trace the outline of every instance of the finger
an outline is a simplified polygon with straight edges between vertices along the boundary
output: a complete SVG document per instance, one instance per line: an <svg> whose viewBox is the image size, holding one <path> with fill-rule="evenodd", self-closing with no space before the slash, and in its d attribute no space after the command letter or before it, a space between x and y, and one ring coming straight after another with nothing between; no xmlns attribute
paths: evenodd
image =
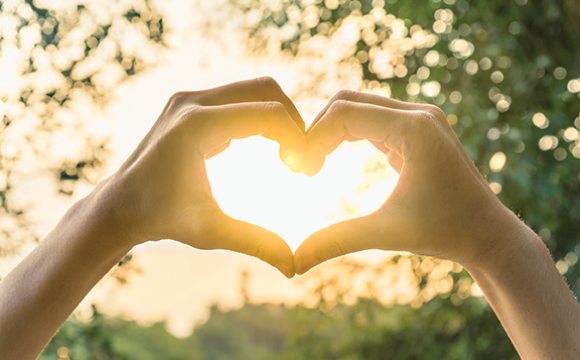
<svg viewBox="0 0 580 360"><path fill-rule="evenodd" d="M431 104L419 104L406 102L374 94L344 90L340 90L329 102L316 116L306 133L308 134L310 131L326 113L335 101L340 100L344 100L369 104L386 107L394 109L414 111L413 110L428 112L436 116L445 116L441 109ZM449 124L443 121L443 123L449 133L454 139L454 145L459 151L462 157L474 174L484 182L486 181L481 176L478 170L458 139L456 137L452 129ZM395 159L391 164L397 164L401 163L401 159ZM320 163L319 159L316 163Z"/></svg>
<svg viewBox="0 0 580 360"><path fill-rule="evenodd" d="M203 237L205 245L196 246L203 249L221 249L233 251L256 257L266 262L276 268L288 278L292 278L294 274L293 254L291 250L284 240L272 232L252 224L233 219L224 214L220 214L204 221L206 225L201 229L195 229L193 230L196 237Z"/></svg>
<svg viewBox="0 0 580 360"><path fill-rule="evenodd" d="M199 104L206 106L223 105L235 103L254 102L279 102L285 107L288 113L301 131L304 132L305 128L305 124L295 105L284 92L276 81L270 77L261 77L259 78L237 82L207 90L192 92L191 94ZM267 133L264 136L269 137Z"/></svg>
<svg viewBox="0 0 580 360"><path fill-rule="evenodd" d="M204 155L232 139L244 138L269 132L272 136L284 149L284 162L295 172L301 171L306 145L304 134L291 118L282 104L277 102L256 102L252 103L231 104L219 106L203 107L199 110L203 115L203 119L206 131L203 135L201 149Z"/></svg>
<svg viewBox="0 0 580 360"><path fill-rule="evenodd" d="M296 274L303 274L315 266L328 260L347 254L370 249L380 249L384 250L390 247L394 250L398 247L397 234L397 226L389 226L392 222L382 216L378 211L367 216L344 221L318 231L310 236L299 246L294 255L295 267ZM390 239L394 240L391 245Z"/></svg>
<svg viewBox="0 0 580 360"><path fill-rule="evenodd" d="M304 174L308 176L313 176L317 174L321 169L324 165L326 156L321 156L318 154L329 154L333 152L344 141L346 141L346 137L342 137L333 144L332 145L328 145L317 142L309 141L307 139L306 151L304 160L304 164L302 169Z"/></svg>
<svg viewBox="0 0 580 360"><path fill-rule="evenodd" d="M316 115L307 132L307 134L325 114L328 110L334 101L340 100L344 100L363 103L392 108L392 109L407 110L420 110L425 107L425 105L405 102L374 94L345 90L341 90L336 94L320 112Z"/></svg>
<svg viewBox="0 0 580 360"><path fill-rule="evenodd" d="M371 104L365 104L341 100L336 100L316 125L307 133L307 156L303 171L308 175L315 175L319 170L324 158L330 153L331 146L344 139L346 134L360 138L367 139L372 142L381 142L389 149L397 152L406 160L412 147L407 145L416 142L416 137L421 137L422 127L432 126L432 115L422 111L393 109Z"/></svg>

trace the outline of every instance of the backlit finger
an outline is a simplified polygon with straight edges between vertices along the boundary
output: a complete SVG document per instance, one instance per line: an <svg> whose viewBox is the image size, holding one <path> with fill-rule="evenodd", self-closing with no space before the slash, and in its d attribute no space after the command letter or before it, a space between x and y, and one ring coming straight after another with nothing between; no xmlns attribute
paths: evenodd
<svg viewBox="0 0 580 360"><path fill-rule="evenodd" d="M342 90L335 95L329 102L323 110L319 112L307 131L308 134L311 130L326 113L334 101L343 100L369 104L396 109L413 111L413 110L426 112L443 119L442 124L449 136L453 138L453 143L470 169L481 181L485 183L478 170L474 165L472 160L465 151L462 145L455 135L453 130L445 120L445 114L436 106L428 104L419 104L406 102L370 93L358 92L346 90ZM397 158L391 164L403 164ZM378 147L380 151L382 149Z"/></svg>
<svg viewBox="0 0 580 360"><path fill-rule="evenodd" d="M322 110L318 113L309 127L307 134L325 114L334 101L341 100L364 103L369 104L392 108L392 109L407 110L420 110L425 108L426 104L418 104L405 102L382 96L370 93L358 92L346 90L342 90L335 95Z"/></svg>
<svg viewBox="0 0 580 360"><path fill-rule="evenodd" d="M389 226L392 222L388 218L386 219L378 213L374 213L367 216L347 220L330 226L324 229L318 231L311 235L299 246L294 255L295 267L296 274L303 274L315 266L330 259L344 255L364 250L375 249L388 249L391 245L389 239L393 239L397 238L396 227Z"/></svg>
<svg viewBox="0 0 580 360"><path fill-rule="evenodd" d="M276 268L288 278L294 277L294 271L293 254L286 242L277 235L272 232L258 226L231 218L223 213L204 219L205 224L201 229L197 227L191 230L192 240L196 242L198 248L205 249L221 249L233 251L256 257L266 262ZM183 242L188 243L187 239L179 239Z"/></svg>
<svg viewBox="0 0 580 360"><path fill-rule="evenodd" d="M305 126L304 122L295 105L285 93L276 81L270 77L262 77L254 79L237 82L206 90L191 92L192 95L199 104L206 106L223 105L235 103L254 102L280 102L301 131L304 132Z"/></svg>
<svg viewBox="0 0 580 360"><path fill-rule="evenodd" d="M268 132L284 148L285 162L293 171L300 171L302 164L306 145L305 138L303 133L289 115L282 104L275 102L256 102L252 103L242 103L208 107L204 107L200 110L203 113L207 131L202 146L202 150L205 154L231 139L243 138Z"/></svg>
<svg viewBox="0 0 580 360"><path fill-rule="evenodd" d="M334 103L316 125L307 134L308 151L304 172L309 175L316 173L318 164L323 163L322 159L329 154L330 146L343 139L347 134L359 138L367 139L374 142L382 142L388 148L396 151L405 159L405 152L410 152L410 146L402 146L414 141L413 136L420 136L419 132L412 135L413 129L429 124L416 124L429 122L429 114L419 111L411 111L387 108L375 105L338 100Z"/></svg>

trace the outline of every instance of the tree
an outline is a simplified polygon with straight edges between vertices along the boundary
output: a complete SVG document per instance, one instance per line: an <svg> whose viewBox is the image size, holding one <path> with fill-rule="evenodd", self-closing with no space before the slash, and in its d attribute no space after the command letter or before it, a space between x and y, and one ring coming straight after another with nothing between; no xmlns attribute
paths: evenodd
<svg viewBox="0 0 580 360"><path fill-rule="evenodd" d="M254 304L249 298L241 309L225 311L214 305L206 322L197 326L192 335L184 339L177 339L167 333L162 322L146 327L117 318L108 319L95 312L90 323L83 323L73 319L65 324L43 354L42 359L55 359L58 351L66 351L71 359L86 359L94 347L108 349L109 353L98 358L154 359L158 358L219 360L224 359L350 359L490 359L519 359L516 352L490 307L482 297L468 297L470 285L455 272L455 286L447 287L442 295L426 303L397 304L393 302L386 306L385 299L375 293L367 296L352 293L353 284L365 283L379 291L378 282L394 279L403 274L396 262L401 261L403 266L412 266L419 280L426 276L439 276L445 272L439 267L449 266L450 262L436 263L429 259L398 257L381 264L382 273L369 275L377 269L344 259L330 264L329 271L314 271L305 277L306 286L312 285L308 302L290 308L279 304ZM400 297L401 287L394 286L386 291Z"/></svg>
<svg viewBox="0 0 580 360"><path fill-rule="evenodd" d="M16 0L12 1L0 1L1 12L0 17L0 60L2 71L2 85L0 89L0 115L2 119L0 134L2 145L0 149L0 218L2 222L2 237L0 241L0 256L16 251L22 243L36 237L24 216L26 209L14 204L12 197L17 179L20 184L26 177L49 176L55 181L61 194L72 196L76 183L83 181L95 184L100 178L100 170L108 158L107 139L93 135L88 131L91 117L108 103L116 86L153 65L156 60L156 51L165 46L163 39L164 28L161 14L145 0L121 3L113 1L90 2L86 1L60 2ZM67 148L63 155L62 147L65 143Z"/></svg>

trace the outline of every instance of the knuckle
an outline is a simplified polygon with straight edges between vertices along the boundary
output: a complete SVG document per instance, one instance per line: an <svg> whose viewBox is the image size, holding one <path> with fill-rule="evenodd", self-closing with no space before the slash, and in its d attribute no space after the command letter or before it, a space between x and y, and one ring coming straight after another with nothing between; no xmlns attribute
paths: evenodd
<svg viewBox="0 0 580 360"><path fill-rule="evenodd" d="M259 88L266 90L273 91L277 91L281 89L280 85L279 85L275 79L269 76L263 76L265 77L260 77L254 80L254 81Z"/></svg>
<svg viewBox="0 0 580 360"><path fill-rule="evenodd" d="M349 111L352 106L352 103L346 100L335 100L337 101L333 101L327 111L328 116L332 117L339 116L339 117L343 115L347 112Z"/></svg>
<svg viewBox="0 0 580 360"><path fill-rule="evenodd" d="M429 141L438 126L433 114L427 111L421 110L414 110L410 119L410 121L402 121L397 124L398 133L405 134L403 138L409 139L418 138L422 139L422 142ZM398 141L400 146L407 142L405 141L394 139ZM391 137L394 135L388 135Z"/></svg>
<svg viewBox="0 0 580 360"><path fill-rule="evenodd" d="M358 93L354 91L350 90L340 90L333 98L333 100L340 100L342 99L347 100L356 98L356 97Z"/></svg>
<svg viewBox="0 0 580 360"><path fill-rule="evenodd" d="M264 244L256 244L251 246L248 250L248 254L252 256L256 257L262 260L265 260L266 256L266 248Z"/></svg>
<svg viewBox="0 0 580 360"><path fill-rule="evenodd" d="M413 123L415 123L418 128L423 129L430 129L436 124L437 120L435 115L429 111L423 110L419 110L415 112L415 118Z"/></svg>
<svg viewBox="0 0 580 360"><path fill-rule="evenodd" d="M171 95L167 103L166 108L171 111L175 111L188 106L189 105L195 105L199 104L199 92L181 91L175 93Z"/></svg>
<svg viewBox="0 0 580 360"><path fill-rule="evenodd" d="M169 127L169 132L180 136L185 134L187 132L188 136L197 135L201 135L206 116L204 109L201 105L193 105L183 106L179 111ZM187 131L184 134L183 129Z"/></svg>
<svg viewBox="0 0 580 360"><path fill-rule="evenodd" d="M178 118L178 122L190 122L194 119L199 120L203 119L204 117L203 107L198 105L193 104L195 105L191 105L183 107L180 112Z"/></svg>
<svg viewBox="0 0 580 360"><path fill-rule="evenodd" d="M278 116L283 115L286 111L284 106L282 103L275 101L269 101L263 103L263 107L266 112L271 115Z"/></svg>
<svg viewBox="0 0 580 360"><path fill-rule="evenodd" d="M445 129L439 118L430 111L422 110L415 111L415 117L412 121L408 122L408 134L415 135L422 140L415 143L413 152L420 152L423 154L431 154L427 157L431 158L433 153L441 153L441 146L445 141Z"/></svg>
<svg viewBox="0 0 580 360"><path fill-rule="evenodd" d="M187 92L177 92L173 94L172 94L169 99L168 102L169 105L178 105L184 102L184 100L187 96Z"/></svg>
<svg viewBox="0 0 580 360"><path fill-rule="evenodd" d="M326 250L326 258L329 259L335 258L340 256L345 255L345 253L343 247L336 241L332 241L328 246Z"/></svg>
<svg viewBox="0 0 580 360"><path fill-rule="evenodd" d="M426 104L424 110L426 112L427 112L432 115L434 120L439 122L443 121L447 121L446 116L442 109L434 105L428 104Z"/></svg>

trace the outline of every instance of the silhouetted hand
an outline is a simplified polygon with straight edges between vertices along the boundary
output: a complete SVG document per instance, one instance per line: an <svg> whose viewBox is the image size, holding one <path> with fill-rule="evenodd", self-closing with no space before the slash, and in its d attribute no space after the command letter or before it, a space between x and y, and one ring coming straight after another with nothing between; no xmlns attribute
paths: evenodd
<svg viewBox="0 0 580 360"><path fill-rule="evenodd" d="M263 78L199 92L179 93L173 96L152 128L133 153L115 174L98 185L95 190L72 206L42 242L0 282L0 330L0 354L7 359L36 359L52 336L95 284L135 245L150 240L173 239L200 249L227 249L259 257L290 277L333 257L365 249L404 250L456 261L466 268L480 287L523 359L579 359L580 306L560 274L542 240L499 201L472 163L439 109L431 105L410 104L372 95L349 92L340 92L319 115L305 138L302 120L293 105L272 79ZM231 140L258 134L273 138L281 144L281 158L295 171L313 175L319 171L326 157L344 140L367 139L387 154L391 164L400 174L399 183L383 206L373 214L333 225L309 236L293 255L286 243L276 235L260 227L230 218L221 211L212 196L205 170L204 159L225 150Z"/></svg>
<svg viewBox="0 0 580 360"><path fill-rule="evenodd" d="M295 107L272 78L259 78L204 91L175 93L170 99L155 124L133 153L115 174L100 185L96 191L115 201L103 202L103 206L115 206L111 213L119 227L126 227L130 246L150 240L173 239L200 249L226 249L258 257L275 267L288 277L294 276L293 255L287 244L277 235L261 227L230 218L221 211L212 195L206 173L204 160L224 150L233 139L262 134L274 139L281 144L281 155L292 171L300 171L305 149L304 124Z"/></svg>
<svg viewBox="0 0 580 360"><path fill-rule="evenodd" d="M407 251L456 261L464 265L477 265L482 258L492 256L497 248L493 242L498 232L514 228L513 224L520 222L514 214L502 205L467 155L441 110L433 105L407 103L371 94L343 91L336 95L315 119L307 134L307 154L303 172L312 176L320 170L326 156L345 140L367 139L387 155L391 164L400 174L400 178L393 192L380 209L370 215L345 221L321 230L308 237L295 252L295 266L297 274L302 274L314 266L334 257L367 249Z"/></svg>

